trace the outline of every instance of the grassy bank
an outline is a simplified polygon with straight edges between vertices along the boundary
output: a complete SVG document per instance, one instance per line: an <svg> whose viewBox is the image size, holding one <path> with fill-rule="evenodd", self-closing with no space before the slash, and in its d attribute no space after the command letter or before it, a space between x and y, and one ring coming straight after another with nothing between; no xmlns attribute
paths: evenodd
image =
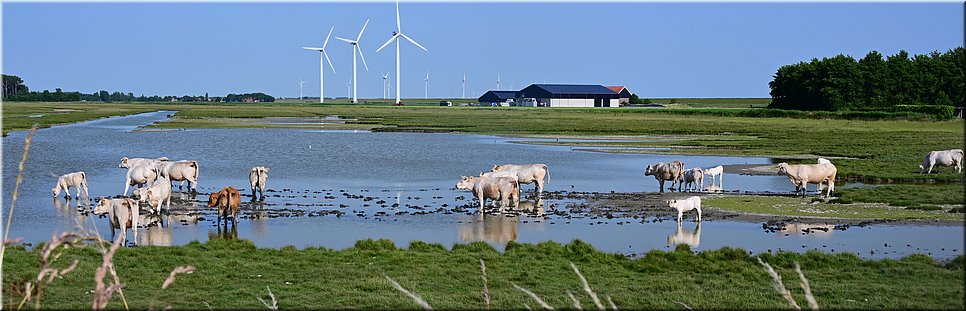
<svg viewBox="0 0 966 311"><path fill-rule="evenodd" d="M619 308L683 309L679 302L694 308L789 308L772 286L771 278L757 261L742 250L724 249L693 254L684 246L673 252L653 251L636 260L596 251L590 245L577 241L564 245L550 242L533 245L511 243L502 255L481 241L447 250L441 246L415 242L403 251L387 241L359 241L355 247L339 251L317 248L297 249L290 247L278 249L255 248L250 242L215 240L201 244L196 242L183 246L121 248L114 259L126 299L132 309L166 308L264 309L257 297L270 301L267 288L277 297L279 308L346 308L413 309L419 306L391 286L383 275L391 277L436 308L495 309L538 307L536 302L511 285L515 284L534 292L553 307L573 307L565 292L572 292L584 308L593 308L593 302L568 264L573 261L602 300L609 296ZM797 301L806 304L793 265L798 261L821 308L896 309L963 309L963 256L944 264L919 254L896 260L863 260L851 254L797 253L760 254L760 258L774 266ZM93 246L66 251L54 266L65 267L75 259L79 261L77 269L54 281L45 291L40 305L45 308L90 308L94 270L102 258ZM37 276L39 252L16 247L8 250L5 260L4 307L19 302L18 284ZM195 273L179 275L173 285L162 291L160 286L173 268L185 265L195 266ZM481 259L485 262L488 293L491 301L488 306L482 298ZM124 307L116 294L109 307L116 309Z"/></svg>
<svg viewBox="0 0 966 311"><path fill-rule="evenodd" d="M848 195L826 202L813 197L802 198L792 197L758 196L732 196L710 197L703 199L703 207L750 214L829 218L860 219L933 220L963 221L962 201L951 203L941 200L926 201L934 204L918 204L907 206L885 204L878 202L894 200L889 197L871 198L868 192L860 192L849 189ZM938 204L960 204L956 210L952 206ZM852 202L853 198L861 198ZM963 197L961 191L958 196Z"/></svg>
<svg viewBox="0 0 966 311"><path fill-rule="evenodd" d="M254 122L250 124L227 124L212 118L315 117L336 115L360 119L359 124L369 126L378 131L408 131L455 132L520 135L561 135L592 136L615 135L644 136L655 141L624 143L594 143L603 146L671 147L665 153L810 158L799 162L813 162L815 157L833 157L839 169L839 177L870 182L919 182L923 181L962 182L964 175L949 173L949 168L940 168L941 174L919 175L917 166L928 151L962 148L964 139L963 120L938 121L907 119L897 115L881 120L842 119L849 114L792 112L757 109L660 109L638 108L602 109L561 109L413 106L398 107L373 105L324 105L301 103L226 104L102 104L4 103L4 132L27 128L34 122L50 125L69 119L75 121L111 114L120 114L162 109L179 110L175 119L152 126L169 128L228 127L265 127ZM55 117L27 118L22 116L54 109L71 109L82 110Z"/></svg>

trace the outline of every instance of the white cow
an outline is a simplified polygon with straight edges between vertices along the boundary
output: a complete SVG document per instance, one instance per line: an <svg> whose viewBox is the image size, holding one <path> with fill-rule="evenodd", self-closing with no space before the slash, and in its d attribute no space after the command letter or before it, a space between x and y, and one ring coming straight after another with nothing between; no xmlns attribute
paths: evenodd
<svg viewBox="0 0 966 311"><path fill-rule="evenodd" d="M89 198L88 185L86 175L83 171L79 171L62 175L58 177L57 183L54 188L51 189L53 197L57 198L62 190L65 192L65 196L68 200L70 198L69 187L74 187L76 191L75 198L79 198L82 187L86 198Z"/></svg>
<svg viewBox="0 0 966 311"><path fill-rule="evenodd" d="M689 232L683 230L682 222L677 222L677 228L674 234L667 237L667 243L672 244L687 244L690 246L695 247L700 245L701 226L700 222L695 223L695 227L694 231Z"/></svg>
<svg viewBox="0 0 966 311"><path fill-rule="evenodd" d="M714 167L704 169L704 174L711 177L711 185L713 186L715 183L715 176L718 176L718 182L719 188L723 188L723 166L719 165Z"/></svg>
<svg viewBox="0 0 966 311"><path fill-rule="evenodd" d="M704 172L700 167L696 167L691 169L684 172L685 191L695 191L693 190L701 191L704 187L703 178L704 180Z"/></svg>
<svg viewBox="0 0 966 311"><path fill-rule="evenodd" d="M538 198L541 194L544 187L544 177L546 177L546 184L549 184L550 180L550 175L548 167L546 164L525 164L521 165L507 164L501 165L494 165L491 171L494 172L514 172L517 174L518 182L522 184L536 183L535 193Z"/></svg>
<svg viewBox="0 0 966 311"><path fill-rule="evenodd" d="M141 203L147 203L150 208L152 209L153 213L160 214L162 210L162 203L166 203L166 209L170 211L171 195L171 185L170 180L165 177L159 177L150 187L139 189L134 192L138 197L138 201Z"/></svg>
<svg viewBox="0 0 966 311"><path fill-rule="evenodd" d="M473 177L461 176L461 181L456 184L456 188L458 189L471 191L480 202L480 207L479 211L482 213L484 209L486 199L497 200L501 202L499 211L502 213L512 200L513 206L518 207L520 199L520 192L519 183L510 177Z"/></svg>
<svg viewBox="0 0 966 311"><path fill-rule="evenodd" d="M199 170L198 161L179 161L175 162L167 161L160 163L160 168L161 176L167 177L172 181L180 181L179 190L181 190L187 180L189 189L191 191L197 192L197 185Z"/></svg>
<svg viewBox="0 0 966 311"><path fill-rule="evenodd" d="M250 171L249 179L250 181L253 202L257 197L255 193L256 189L257 188L261 196L261 200L265 200L264 192L268 175L270 169L266 167L253 167Z"/></svg>
<svg viewBox="0 0 966 311"><path fill-rule="evenodd" d="M151 163L129 168L126 176L126 180L124 194L126 196L130 186L135 185L142 187L142 185L150 185L160 177L161 175L159 164L149 164Z"/></svg>
<svg viewBox="0 0 966 311"><path fill-rule="evenodd" d="M146 164L158 164L161 162L169 161L168 157L161 157L156 159L142 158L134 158L122 157L119 166L121 168L130 168Z"/></svg>
<svg viewBox="0 0 966 311"><path fill-rule="evenodd" d="M660 185L660 192L664 192L664 183L669 180L672 181L672 186L668 189L673 189L677 184L678 191L680 191L683 183L678 183L679 180L683 180L683 175L684 171L682 162L678 161L674 161L669 163L660 162L654 165L648 165L645 170L644 176L654 176Z"/></svg>
<svg viewBox="0 0 966 311"><path fill-rule="evenodd" d="M964 153L962 149L950 149L952 150L936 151L932 151L927 154L919 167L920 173L921 175L924 171L928 174L931 174L931 171L935 165L946 166L951 166L955 169L957 173L962 173L963 157Z"/></svg>
<svg viewBox="0 0 966 311"><path fill-rule="evenodd" d="M807 184L816 184L820 192L822 188L822 183L828 182L828 189L823 197L829 197L834 190L834 182L836 177L837 171L836 167L830 163L790 165L786 163L782 163L778 164L778 174L788 176L790 181L796 186L796 195L800 190L804 197L807 190Z"/></svg>
<svg viewBox="0 0 966 311"><path fill-rule="evenodd" d="M113 199L101 198L92 212L96 215L101 215L108 214L113 240L115 235L115 229L119 229L124 233L129 227L133 233L133 241L137 244L138 237L139 209L138 205L133 199L127 198Z"/></svg>
<svg viewBox="0 0 966 311"><path fill-rule="evenodd" d="M700 222L702 213L701 206L701 198L698 196L692 196L688 198L681 200L680 199L668 200L667 202L671 208L677 209L677 222L681 224L682 220L683 213L691 210L696 210L698 214L697 221Z"/></svg>

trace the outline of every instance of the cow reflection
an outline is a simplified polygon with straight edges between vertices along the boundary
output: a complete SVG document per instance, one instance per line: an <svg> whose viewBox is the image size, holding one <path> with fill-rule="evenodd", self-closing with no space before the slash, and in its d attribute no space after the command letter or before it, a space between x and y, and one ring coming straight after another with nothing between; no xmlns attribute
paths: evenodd
<svg viewBox="0 0 966 311"><path fill-rule="evenodd" d="M223 239L226 240L238 240L238 233L237 226L233 224L229 225L229 224L222 225L218 224L214 231L209 228L208 235L208 239L211 240Z"/></svg>
<svg viewBox="0 0 966 311"><path fill-rule="evenodd" d="M478 213L477 215L464 218L464 222L460 223L457 228L459 239L464 242L483 241L503 245L512 240L516 240L518 236L518 228L519 216L490 215L483 213Z"/></svg>
<svg viewBox="0 0 966 311"><path fill-rule="evenodd" d="M710 192L714 193L723 192L723 189L721 185L719 184L717 185L713 183L709 185L706 185L704 189L702 189L706 192Z"/></svg>
<svg viewBox="0 0 966 311"><path fill-rule="evenodd" d="M830 237L835 227L834 225L822 224L805 224L795 223L793 224L787 224L782 228L776 232L776 234L785 235L785 234L808 235L822 238L826 238Z"/></svg>
<svg viewBox="0 0 966 311"><path fill-rule="evenodd" d="M87 200L64 200L54 197L53 207L57 210L57 214L64 218L74 218L76 223L79 225L84 224L87 220L87 213L84 212L90 208Z"/></svg>
<svg viewBox="0 0 966 311"><path fill-rule="evenodd" d="M534 216L545 216L546 214L544 200L539 198L535 201L528 200L524 201L520 201L519 205L516 210L522 211Z"/></svg>
<svg viewBox="0 0 966 311"><path fill-rule="evenodd" d="M137 245L148 246L171 246L173 239L173 231L169 220L165 226L164 216L140 214L139 217L139 225L144 227L144 230L139 233Z"/></svg>
<svg viewBox="0 0 966 311"><path fill-rule="evenodd" d="M667 237L667 243L672 245L681 244L686 244L690 246L695 247L700 245L701 226L701 222L695 222L695 226L693 231L687 231L683 230L683 223L679 222L678 221L676 230L674 234Z"/></svg>
<svg viewBox="0 0 966 311"><path fill-rule="evenodd" d="M248 213L252 230L253 237L262 237L267 235L268 231L268 214L265 208L266 204L262 201L254 201L247 204L242 204L243 207L247 205L250 212Z"/></svg>

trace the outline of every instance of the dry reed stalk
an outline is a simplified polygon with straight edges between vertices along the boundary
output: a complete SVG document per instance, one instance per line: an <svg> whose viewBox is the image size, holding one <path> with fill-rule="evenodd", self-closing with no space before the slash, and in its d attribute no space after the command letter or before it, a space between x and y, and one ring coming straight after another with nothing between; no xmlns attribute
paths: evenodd
<svg viewBox="0 0 966 311"><path fill-rule="evenodd" d="M674 301L674 302L679 304L683 306L684 308L688 310L692 310L692 308L686 304L682 302L678 301Z"/></svg>
<svg viewBox="0 0 966 311"><path fill-rule="evenodd" d="M806 301L808 302L810 309L815 310L819 310L818 304L813 295L810 288L810 285L800 268L800 266L796 261L795 265L796 271L800 277L800 285L803 289L805 294Z"/></svg>
<svg viewBox="0 0 966 311"><path fill-rule="evenodd" d="M418 304L425 310L433 310L433 308L424 300L417 294L411 292L402 287L400 284L385 274L384 276L394 287L394 288L408 296L412 299Z"/></svg>
<svg viewBox="0 0 966 311"><path fill-rule="evenodd" d="M519 290L523 292L529 296L537 302L542 307L547 310L554 310L554 308L549 305L545 302L542 299L532 292L511 282L511 286L512 285Z"/></svg>
<svg viewBox="0 0 966 311"><path fill-rule="evenodd" d="M124 285L120 283L113 268L113 258L125 237L125 230L116 238L112 245L103 255L102 264L96 269L95 276L95 289L92 307L93 310L103 310L111 300L114 291L119 291ZM104 283L103 279L109 271L113 274L114 283L109 286Z"/></svg>
<svg viewBox="0 0 966 311"><path fill-rule="evenodd" d="M23 180L23 174L27 157L32 141L32 139L37 130L38 126L34 125L25 139L25 143L24 150L22 154L22 158L19 164L17 177L14 189L12 193L10 208L4 233L2 240L4 243L0 244L0 271L2 271L3 260L7 243L5 242L9 240L9 232L14 209L15 204L19 195L19 188Z"/></svg>
<svg viewBox="0 0 966 311"><path fill-rule="evenodd" d="M63 269L52 268L53 263L63 255L63 251L55 253L55 250L71 248L81 248L87 246L82 242L90 240L94 240L94 238L85 236L72 232L66 232L59 235L54 235L41 251L41 268L34 282L29 282L25 285L27 289L18 309L22 307L27 301L34 300L35 308L39 309L41 301L46 285L53 282L55 278L59 278L75 269L80 261L76 260L67 267ZM37 298L32 297L32 292L37 289Z"/></svg>
<svg viewBox="0 0 966 311"><path fill-rule="evenodd" d="M269 290L268 291L269 295L272 301L272 304L270 305L264 300L260 297L256 297L259 301L263 303L268 309L273 310L278 310L277 301L275 295L273 294L268 286L265 287Z"/></svg>
<svg viewBox="0 0 966 311"><path fill-rule="evenodd" d="M484 261L480 258L480 264L482 276L483 283L482 298L484 301L486 307L489 308L491 302L490 295L488 287L488 280Z"/></svg>
<svg viewBox="0 0 966 311"><path fill-rule="evenodd" d="M180 266L172 270L169 275L163 283L161 287L162 290L165 289L173 283L177 274L190 274L195 271L195 267L191 266Z"/></svg>
<svg viewBox="0 0 966 311"><path fill-rule="evenodd" d="M773 286L782 296L788 302L790 306L796 310L801 310L801 308L796 302L791 294L785 287L782 282L781 278L770 265L762 261L760 257L756 257L759 263L765 267L768 274L772 277L773 281Z"/></svg>
<svg viewBox="0 0 966 311"><path fill-rule="evenodd" d="M566 293L573 303L574 308L577 310L582 310L582 306L580 304L578 300L573 294L573 293L568 290L567 289Z"/></svg>
<svg viewBox="0 0 966 311"><path fill-rule="evenodd" d="M20 243L24 240L21 238L14 238L16 239L6 240L3 242L4 246L8 246Z"/></svg>
<svg viewBox="0 0 966 311"><path fill-rule="evenodd" d="M596 293L593 292L588 283L586 279L581 273L576 266L576 265L571 262L570 261L570 265L578 276L582 283L584 291L588 293L599 310L605 310L604 306L601 302Z"/></svg>
<svg viewBox="0 0 966 311"><path fill-rule="evenodd" d="M613 311L614 310L618 310L617 306L616 306L611 298L612 297L608 295L607 298L607 300Z"/></svg>

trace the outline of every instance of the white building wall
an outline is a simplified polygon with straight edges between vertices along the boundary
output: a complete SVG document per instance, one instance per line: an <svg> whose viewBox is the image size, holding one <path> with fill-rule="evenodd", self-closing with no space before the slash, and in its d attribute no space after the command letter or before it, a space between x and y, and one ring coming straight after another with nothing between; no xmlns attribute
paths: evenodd
<svg viewBox="0 0 966 311"><path fill-rule="evenodd" d="M620 107L620 105L621 99L611 99L610 102L610 107Z"/></svg>
<svg viewBox="0 0 966 311"><path fill-rule="evenodd" d="M549 100L551 104L550 107L594 107L594 99L577 99L557 98L553 98Z"/></svg>

